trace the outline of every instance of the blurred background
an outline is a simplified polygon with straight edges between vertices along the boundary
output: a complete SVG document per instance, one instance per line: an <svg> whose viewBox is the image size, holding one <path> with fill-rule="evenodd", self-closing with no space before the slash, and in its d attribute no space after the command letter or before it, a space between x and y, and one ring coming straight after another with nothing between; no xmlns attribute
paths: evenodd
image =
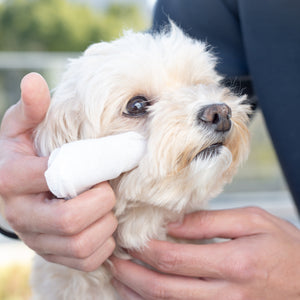
<svg viewBox="0 0 300 300"><path fill-rule="evenodd" d="M124 29L132 29L136 31L141 31L150 27L152 11L155 0L28 0L0 0L0 121L7 108L19 99L20 91L19 84L23 76L29 72L34 71L41 73L47 80L51 89L55 87L59 80L68 58L76 57L91 43L102 41L108 41L119 37ZM224 193L210 203L210 207L214 209L254 205L259 206L291 222L300 227L294 205L285 183L261 115L258 111L252 121L250 127L252 138L251 154L248 161L241 169L231 184L227 186ZM30 269L30 263L33 253L20 242L16 242L0 236L0 300L10 300L29 299L30 291L28 280Z"/></svg>

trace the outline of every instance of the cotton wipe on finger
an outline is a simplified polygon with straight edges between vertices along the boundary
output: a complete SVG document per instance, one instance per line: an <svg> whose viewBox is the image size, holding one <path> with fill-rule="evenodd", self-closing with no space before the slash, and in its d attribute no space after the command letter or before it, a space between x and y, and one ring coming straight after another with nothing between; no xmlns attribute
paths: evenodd
<svg viewBox="0 0 300 300"><path fill-rule="evenodd" d="M116 178L123 173L131 170L136 167L146 151L146 141L144 137L135 132L128 132L126 133L109 136L97 139L91 139L81 140L65 144L61 147L54 150L49 157L48 166L45 176L49 189L56 197L61 198L70 199L87 190L98 183Z"/></svg>

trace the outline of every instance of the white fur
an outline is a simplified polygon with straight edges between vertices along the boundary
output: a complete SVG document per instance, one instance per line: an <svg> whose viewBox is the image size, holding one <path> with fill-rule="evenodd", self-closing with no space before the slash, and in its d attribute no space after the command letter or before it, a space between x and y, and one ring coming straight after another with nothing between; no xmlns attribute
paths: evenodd
<svg viewBox="0 0 300 300"><path fill-rule="evenodd" d="M119 224L115 237L117 244L116 255L121 247L132 249L142 249L150 238L167 239L165 225L180 218L186 213L201 209L209 199L220 193L225 183L230 181L237 167L247 157L249 136L246 125L248 120L249 106L241 104L244 98L235 96L227 89L220 85L221 78L215 71L216 59L207 49L205 44L188 37L173 24L170 30L156 35L128 32L121 38L110 43L101 43L90 46L80 58L71 61L67 70L53 97L47 117L36 133L36 147L41 155L48 155L53 149L71 141L89 138L95 138L130 131L137 131L147 138L147 151L137 168L110 182L117 196L115 211ZM110 276L103 266L94 272L88 273L73 270L39 259L34 267L32 281L35 299L108 299L115 299L114 293L109 282ZM223 136L224 145L218 156L206 159L194 159L202 149L220 140L220 135L197 123L196 117L199 110L206 104L225 103L232 109L232 127L229 133ZM153 102L146 117L132 118L122 115L129 99L137 95L143 95Z"/></svg>

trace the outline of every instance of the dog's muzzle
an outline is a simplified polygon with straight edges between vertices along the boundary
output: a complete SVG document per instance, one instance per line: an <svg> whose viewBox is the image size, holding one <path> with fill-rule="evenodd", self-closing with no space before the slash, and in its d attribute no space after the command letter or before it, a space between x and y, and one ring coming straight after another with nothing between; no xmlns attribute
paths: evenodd
<svg viewBox="0 0 300 300"><path fill-rule="evenodd" d="M220 138L220 140L203 149L196 155L195 159L209 159L219 155L222 148L224 144L225 137L230 130L232 125L231 120L231 108L224 103L220 104L215 104L207 105L201 108L197 114L197 118L198 124L204 126L208 129L217 134Z"/></svg>
<svg viewBox="0 0 300 300"><path fill-rule="evenodd" d="M205 106L198 111L197 119L199 123L199 124L203 124L212 129L213 131L217 132L224 133L229 131L231 127L231 110L229 106L223 103L224 104L213 104Z"/></svg>

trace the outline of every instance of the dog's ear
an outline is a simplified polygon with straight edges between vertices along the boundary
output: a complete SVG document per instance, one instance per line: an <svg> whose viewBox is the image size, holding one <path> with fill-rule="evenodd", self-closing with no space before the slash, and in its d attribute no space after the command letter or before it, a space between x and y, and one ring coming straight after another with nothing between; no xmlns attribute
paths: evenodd
<svg viewBox="0 0 300 300"><path fill-rule="evenodd" d="M83 121L81 103L75 99L70 99L67 101L57 101L50 107L45 119L36 130L35 135L35 143L37 151L39 155L48 155L56 148L61 146L66 143L80 139L82 134L82 125Z"/></svg>
<svg viewBox="0 0 300 300"><path fill-rule="evenodd" d="M81 139L92 138L98 137L101 125L99 121L99 116L104 108L103 104L108 94L108 86L105 93L101 87L104 80L100 79L101 68L101 64L105 61L106 55L111 53L111 44L104 42L91 45L80 58L69 60L69 65L63 76L61 81L54 92L50 107L46 117L42 124L36 130L35 141L38 153L42 155L47 155L56 148L61 146L66 143ZM104 73L102 78L107 78Z"/></svg>
<svg viewBox="0 0 300 300"><path fill-rule="evenodd" d="M84 52L84 56L90 56L102 54L109 53L109 52L111 48L111 44L107 42L102 42L98 43L95 43L89 46Z"/></svg>

